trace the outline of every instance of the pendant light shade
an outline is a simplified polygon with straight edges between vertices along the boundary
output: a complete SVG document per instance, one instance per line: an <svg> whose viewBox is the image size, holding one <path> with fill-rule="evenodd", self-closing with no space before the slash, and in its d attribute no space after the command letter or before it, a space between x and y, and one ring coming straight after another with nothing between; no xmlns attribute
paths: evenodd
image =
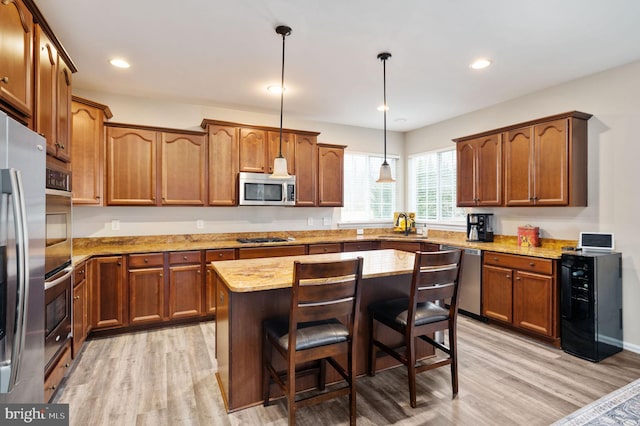
<svg viewBox="0 0 640 426"><path fill-rule="evenodd" d="M282 154L282 144L283 122L283 108L284 86L284 76L285 54L285 40L286 36L291 35L292 29L287 26L278 26L275 30L277 34L282 35L282 58L281 81L281 89L280 94L281 98L280 103L280 120L279 143L279 155L274 161L273 173L269 176L271 178L279 179L291 177L288 173L287 161Z"/></svg>
<svg viewBox="0 0 640 426"><path fill-rule="evenodd" d="M388 107L386 97L386 62L391 56L391 54L387 52L382 53L378 54L377 58L383 62L383 96L384 104L383 102L384 124L384 160L380 168L380 172L378 180L375 182L382 183L388 183L395 182L392 176L390 166L387 162L386 155L386 141L387 113Z"/></svg>

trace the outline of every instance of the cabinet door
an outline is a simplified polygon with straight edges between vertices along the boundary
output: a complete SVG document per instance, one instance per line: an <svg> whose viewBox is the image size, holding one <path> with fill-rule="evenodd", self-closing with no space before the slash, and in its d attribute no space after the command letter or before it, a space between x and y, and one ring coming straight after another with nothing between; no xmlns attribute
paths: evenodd
<svg viewBox="0 0 640 426"><path fill-rule="evenodd" d="M567 205L569 201L569 184L568 159L569 151L568 128L568 119L563 119L537 125L534 127L535 143L534 157L535 161L534 174L534 201L536 205Z"/></svg>
<svg viewBox="0 0 640 426"><path fill-rule="evenodd" d="M240 167L240 171L245 172L252 172L263 173L267 171L266 164L267 158L267 141L264 131L247 128L240 128L239 157Z"/></svg>
<svg viewBox="0 0 640 426"><path fill-rule="evenodd" d="M72 72L62 58L58 56L56 87L57 87L56 94L56 132L57 136L56 145L56 157L61 160L67 162L71 162L71 118L72 86Z"/></svg>
<svg viewBox="0 0 640 426"><path fill-rule="evenodd" d="M343 207L343 200L344 148L340 147L324 146L318 145L318 206L326 206Z"/></svg>
<svg viewBox="0 0 640 426"><path fill-rule="evenodd" d="M169 305L170 309L169 313L170 319L198 316L202 308L203 281L201 264L195 265L186 265L172 266L169 268L170 278L170 301Z"/></svg>
<svg viewBox="0 0 640 426"><path fill-rule="evenodd" d="M2 32L0 39L0 100L5 102L26 117L32 117L32 78L33 26L33 16L25 6L22 0L2 0L0 4L0 28Z"/></svg>
<svg viewBox="0 0 640 426"><path fill-rule="evenodd" d="M36 75L36 98L37 102L35 126L35 130L45 137L47 145L47 154L55 156L57 139L56 126L57 125L55 104L56 102L56 79L57 75L56 71L58 52L50 40L41 29L40 26L36 26L36 45L38 48L37 52L35 69Z"/></svg>
<svg viewBox="0 0 640 426"><path fill-rule="evenodd" d="M210 314L216 314L217 279L217 275L211 266L211 262L216 261L231 260L235 259L235 249L220 249L218 250L207 250L205 254L206 272L205 306L204 313L205 315Z"/></svg>
<svg viewBox="0 0 640 426"><path fill-rule="evenodd" d="M102 110L79 102L72 102L72 154L73 160L71 164L72 176L72 192L74 204L93 205L99 205L103 204L102 193L102 179L104 151L104 140L103 136L104 114Z"/></svg>
<svg viewBox="0 0 640 426"><path fill-rule="evenodd" d="M287 170L290 175L294 175L296 170L295 165L295 139L294 134L283 132L282 137L282 154L287 162ZM273 167L275 158L280 154L280 137L279 132L270 132L268 134L268 145L267 170L269 173L273 173Z"/></svg>
<svg viewBox="0 0 640 426"><path fill-rule="evenodd" d="M161 161L162 167L161 171L162 187L162 205L204 205L206 196L206 144L204 135L197 135L162 132L160 136L161 142Z"/></svg>
<svg viewBox="0 0 640 426"><path fill-rule="evenodd" d="M128 274L129 284L129 322L131 325L136 324L162 321L164 318L164 279L162 266L153 268L135 269L130 269Z"/></svg>
<svg viewBox="0 0 640 426"><path fill-rule="evenodd" d="M317 202L317 136L300 135L295 134L295 165L296 187L296 206L316 206Z"/></svg>
<svg viewBox="0 0 640 426"><path fill-rule="evenodd" d="M88 330L87 301L88 294L87 289L87 281L85 280L75 286L73 292L73 330L73 340L72 344L73 348L73 358L76 358L86 338Z"/></svg>
<svg viewBox="0 0 640 426"><path fill-rule="evenodd" d="M127 314L126 309L127 303L127 293L124 286L126 281L125 270L122 256L110 256L92 259L91 277L92 313L92 322L93 328L119 327L127 325Z"/></svg>
<svg viewBox="0 0 640 426"><path fill-rule="evenodd" d="M524 128L507 132L505 142L505 201L507 206L525 206L533 204L533 131L532 127L526 127Z"/></svg>
<svg viewBox="0 0 640 426"><path fill-rule="evenodd" d="M514 278L514 325L538 333L548 336L553 336L553 331L554 281L552 277L533 273L519 271L515 271Z"/></svg>
<svg viewBox="0 0 640 426"><path fill-rule="evenodd" d="M157 194L156 139L156 132L148 130L107 127L107 205L156 205Z"/></svg>
<svg viewBox="0 0 640 426"><path fill-rule="evenodd" d="M233 206L237 204L237 178L239 163L239 158L237 130L235 127L229 127L210 125L208 137L209 158L208 177L209 175L208 188L208 204L214 206Z"/></svg>
<svg viewBox="0 0 640 426"><path fill-rule="evenodd" d="M498 267L485 265L483 268L483 276L482 289L483 315L487 317L509 323L512 323L513 317L513 298L512 275L512 270Z"/></svg>
<svg viewBox="0 0 640 426"><path fill-rule="evenodd" d="M456 143L457 163L457 207L464 207L475 206L477 202L476 188L477 146L476 140L470 140Z"/></svg>
<svg viewBox="0 0 640 426"><path fill-rule="evenodd" d="M477 206L499 206L503 204L502 165L502 134L495 134L477 139L477 165L476 182Z"/></svg>

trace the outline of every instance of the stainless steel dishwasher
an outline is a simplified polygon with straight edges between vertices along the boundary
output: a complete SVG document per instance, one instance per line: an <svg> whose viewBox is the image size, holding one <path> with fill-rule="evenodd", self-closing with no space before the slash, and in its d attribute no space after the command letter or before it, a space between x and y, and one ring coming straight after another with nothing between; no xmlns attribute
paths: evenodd
<svg viewBox="0 0 640 426"><path fill-rule="evenodd" d="M463 249L463 256L462 273L459 285L459 311L469 316L479 319L483 319L481 311L481 301L482 251L477 249L464 248L446 245L441 245L440 250Z"/></svg>

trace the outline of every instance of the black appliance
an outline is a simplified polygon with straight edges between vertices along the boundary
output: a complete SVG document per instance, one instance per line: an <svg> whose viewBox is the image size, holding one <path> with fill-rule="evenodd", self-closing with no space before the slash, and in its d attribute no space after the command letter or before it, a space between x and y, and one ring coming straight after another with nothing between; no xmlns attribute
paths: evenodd
<svg viewBox="0 0 640 426"><path fill-rule="evenodd" d="M610 252L584 251L562 253L561 264L561 346L565 352L596 362L622 350L622 283L621 254Z"/></svg>
<svg viewBox="0 0 640 426"><path fill-rule="evenodd" d="M492 242L493 240L493 233L492 218L493 214L483 213L471 213L467 215L467 241Z"/></svg>

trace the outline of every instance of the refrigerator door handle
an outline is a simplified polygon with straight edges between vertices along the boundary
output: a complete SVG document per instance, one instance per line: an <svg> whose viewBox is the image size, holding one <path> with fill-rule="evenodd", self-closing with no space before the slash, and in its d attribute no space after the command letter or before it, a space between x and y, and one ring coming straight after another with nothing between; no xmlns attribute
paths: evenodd
<svg viewBox="0 0 640 426"><path fill-rule="evenodd" d="M27 300L28 300L29 264L28 256L29 250L26 212L23 193L23 187L20 170L12 169L3 169L1 171L2 192L12 196L13 214L15 229L15 234L17 273L18 280L17 287L14 328L11 358L2 364L0 393L10 393L19 380L19 369L26 336Z"/></svg>

